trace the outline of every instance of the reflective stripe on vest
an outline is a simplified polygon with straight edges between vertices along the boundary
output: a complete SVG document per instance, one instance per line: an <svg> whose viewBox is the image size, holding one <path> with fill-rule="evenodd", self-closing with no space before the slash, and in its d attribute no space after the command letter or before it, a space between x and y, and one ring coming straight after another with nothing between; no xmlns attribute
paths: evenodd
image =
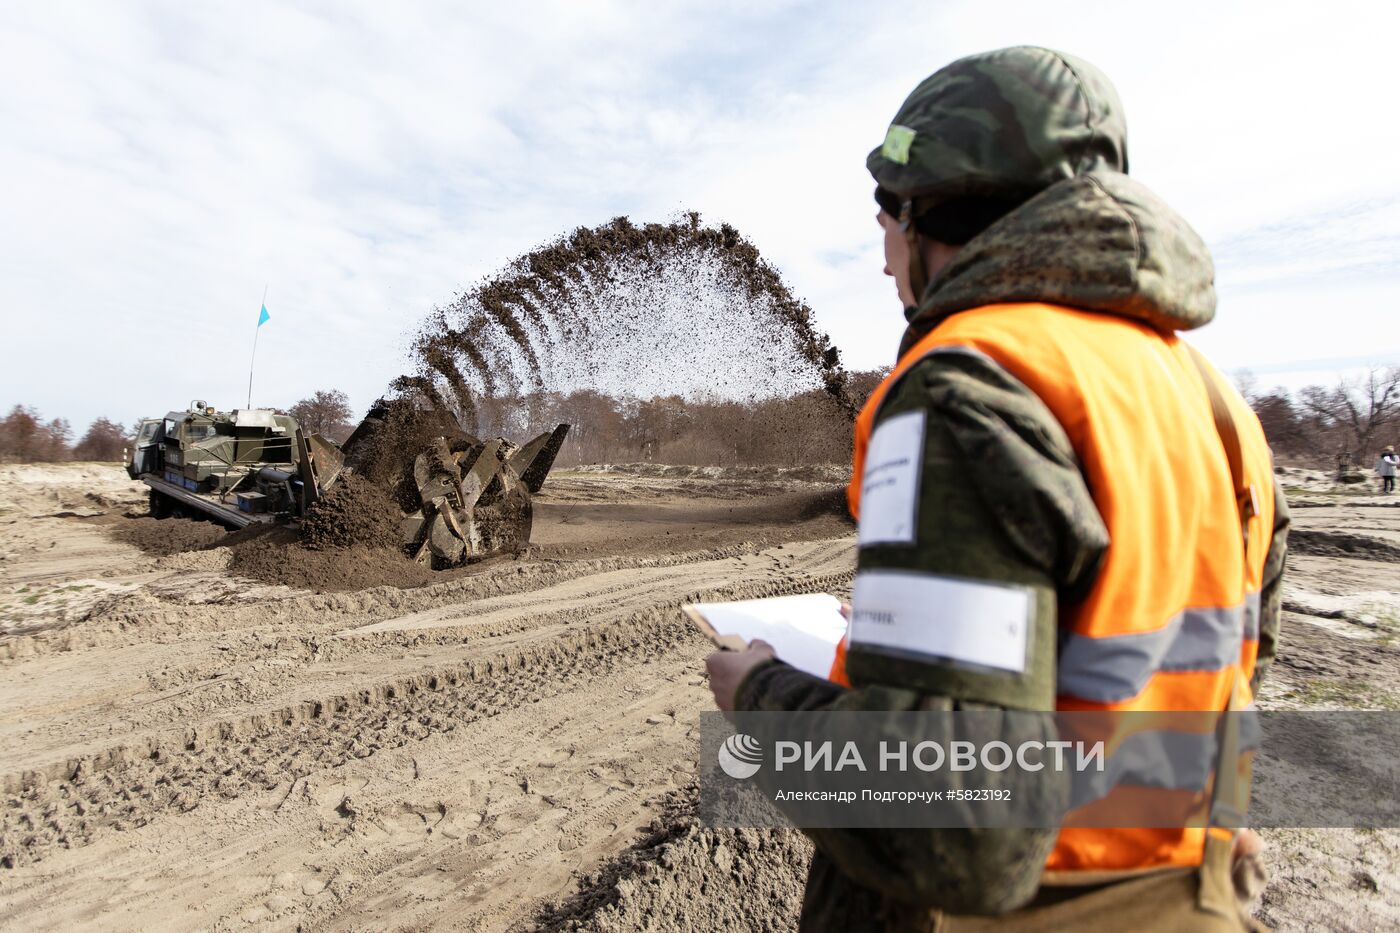
<svg viewBox="0 0 1400 933"><path fill-rule="evenodd" d="M1150 632L1090 637L1064 632L1058 650L1057 691L1100 703L1118 703L1140 695L1157 671L1218 671L1237 661L1242 642L1258 643L1259 593L1247 593L1243 606L1184 609L1161 629Z"/></svg>
<svg viewBox="0 0 1400 933"><path fill-rule="evenodd" d="M1259 493L1259 513L1250 520L1249 553L1244 554L1230 471L1201 378L1185 344L1175 336L1122 317L1041 304L991 305L950 316L908 351L872 395L857 420L848 504L858 519L865 454L878 410L891 386L916 363L933 353L967 353L987 357L1038 396L1064 428L1111 541L1091 591L1078 605L1061 605L1056 706L1061 710L1220 711L1227 703L1233 687L1251 677L1258 648L1259 596L1273 515L1271 458L1257 417L1216 372L1239 427L1247 477ZM1051 872L1127 870L1200 863L1204 838L1203 829L1110 829L1075 827L1072 813L1046 865ZM1196 780L1186 787L1153 786L1145 764L1128 762L1115 767L1116 780L1092 789L1097 798L1084 800L1087 809L1120 807L1124 802L1161 805L1201 807L1208 791ZM842 649L832 670L832 680L847 684ZM1110 744L1132 748L1132 736L1120 733Z"/></svg>

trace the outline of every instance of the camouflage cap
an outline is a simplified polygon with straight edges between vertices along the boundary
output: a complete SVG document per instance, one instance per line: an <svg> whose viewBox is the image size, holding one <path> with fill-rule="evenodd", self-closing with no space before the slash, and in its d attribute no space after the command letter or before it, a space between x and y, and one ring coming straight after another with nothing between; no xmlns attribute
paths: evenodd
<svg viewBox="0 0 1400 933"><path fill-rule="evenodd" d="M870 153L866 164L881 188L915 202L916 214L953 199L984 198L1017 203L1061 180L1099 168L1127 172L1126 129L1120 98L1105 75L1087 62L1040 47L1014 47L965 57L943 68L922 82L901 105L882 145Z"/></svg>

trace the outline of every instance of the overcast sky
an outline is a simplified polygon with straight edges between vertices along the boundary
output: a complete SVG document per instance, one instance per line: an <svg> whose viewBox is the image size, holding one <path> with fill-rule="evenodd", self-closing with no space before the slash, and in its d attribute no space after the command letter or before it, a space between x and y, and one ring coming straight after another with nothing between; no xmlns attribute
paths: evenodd
<svg viewBox="0 0 1400 933"><path fill-rule="evenodd" d="M99 414L125 422L202 397L224 409L245 402L248 354L264 286L272 319L261 331L254 403L285 406L319 388L343 388L360 411L403 369L406 337L422 315L514 256L566 230L624 215L661 221L684 209L736 225L777 265L856 369L889 364L904 321L882 263L865 159L905 95L926 75L959 55L1022 42L1052 46L1094 61L1113 78L1127 107L1132 173L1172 203L1204 236L1216 254L1220 315L1196 340L1225 368L1253 367L1264 385L1319 378L1371 361L1400 364L1400 208L1393 43L1400 19L1382 3L838 3L347 3L6 3L0 9L0 152L4 221L0 226L1 404L27 403L82 426Z"/></svg>

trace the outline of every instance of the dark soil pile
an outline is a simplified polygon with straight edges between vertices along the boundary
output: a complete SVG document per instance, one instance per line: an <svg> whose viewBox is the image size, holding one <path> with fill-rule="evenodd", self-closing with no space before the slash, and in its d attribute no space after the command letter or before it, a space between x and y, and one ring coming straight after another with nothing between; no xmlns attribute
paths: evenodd
<svg viewBox="0 0 1400 933"><path fill-rule="evenodd" d="M228 533L222 526L212 522L178 518L157 519L149 517L123 520L111 526L110 533L117 539L136 546L147 553L159 556L165 556L187 551L220 546L227 543Z"/></svg>
<svg viewBox="0 0 1400 933"><path fill-rule="evenodd" d="M175 518L159 519L149 518L123 519L108 526L110 535L157 557L220 547L230 548L229 573L265 583L321 592L349 591L384 585L407 589L440 580L431 569L413 562L399 549L397 524L399 513L380 487L352 475L349 482L337 481L336 490L314 506L300 532L284 525L258 524L230 533L214 522Z"/></svg>
<svg viewBox="0 0 1400 933"><path fill-rule="evenodd" d="M802 507L797 516L798 520L808 520L826 516L835 516L851 525L856 524L850 514L847 496L847 487L843 485L836 485L813 494L808 502Z"/></svg>
<svg viewBox="0 0 1400 933"><path fill-rule="evenodd" d="M384 488L358 475L349 473L342 476L331 489L308 509L300 527L300 538L305 547L314 550L340 549L360 546L372 549L397 549L400 545L398 526L402 514Z"/></svg>
<svg viewBox="0 0 1400 933"><path fill-rule="evenodd" d="M375 586L416 587L433 581L433 571L412 561L400 550L398 534L399 511L382 487L354 474L346 474L309 510L298 531L285 526L255 525L228 536L226 542L232 549L229 573L266 583L322 592L357 590Z"/></svg>
<svg viewBox="0 0 1400 933"><path fill-rule="evenodd" d="M410 560L396 549L356 547L324 550L311 550L303 546L290 529L274 528L257 540L241 542L234 546L229 570L231 574L271 584L322 592L352 591L377 586L407 588L424 585L435 580L433 571Z"/></svg>
<svg viewBox="0 0 1400 933"><path fill-rule="evenodd" d="M526 396L584 391L639 398L672 395L695 397L722 395L742 401L822 389L833 399L829 416L850 420L855 410L837 349L814 326L811 309L788 289L775 267L731 226L705 227L695 212L670 223L636 225L624 216L594 228L580 228L510 262L502 272L429 315L413 344L418 369L393 383L399 393L423 396L437 408L457 412L469 431L493 426ZM493 407L492 399L511 403Z"/></svg>
<svg viewBox="0 0 1400 933"><path fill-rule="evenodd" d="M665 801L663 813L638 843L580 882L578 893L535 916L533 928L544 931L593 931L611 933L626 931L756 930L775 931L796 929L812 845L796 830L706 829L696 823L693 790L676 794Z"/></svg>
<svg viewBox="0 0 1400 933"><path fill-rule="evenodd" d="M1349 557L1390 562L1400 562L1400 545L1378 537L1347 532L1337 532L1293 527L1289 532L1288 545L1290 553L1337 557Z"/></svg>

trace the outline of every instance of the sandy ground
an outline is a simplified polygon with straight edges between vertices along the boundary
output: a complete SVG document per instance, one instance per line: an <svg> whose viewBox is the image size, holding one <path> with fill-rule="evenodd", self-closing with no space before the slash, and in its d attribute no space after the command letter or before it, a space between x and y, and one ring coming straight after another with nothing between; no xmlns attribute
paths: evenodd
<svg viewBox="0 0 1400 933"><path fill-rule="evenodd" d="M697 713L709 705L700 665L708 647L675 610L689 600L849 589L854 536L835 511L829 475L660 468L556 472L537 505L535 553L422 586L315 594L231 577L228 548L215 546L159 556L122 542L118 531L144 509L143 489L108 464L0 467L0 767L5 805L0 830L0 929L229 929L255 924L278 929L791 929L809 852L799 833L702 830L692 819ZM1301 546L1290 567L1284 654L1260 702L1267 708L1400 708L1400 497L1380 498L1301 472L1288 476ZM1298 831L1268 832L1273 878L1259 916L1281 929L1374 929L1400 926L1400 832Z"/></svg>

